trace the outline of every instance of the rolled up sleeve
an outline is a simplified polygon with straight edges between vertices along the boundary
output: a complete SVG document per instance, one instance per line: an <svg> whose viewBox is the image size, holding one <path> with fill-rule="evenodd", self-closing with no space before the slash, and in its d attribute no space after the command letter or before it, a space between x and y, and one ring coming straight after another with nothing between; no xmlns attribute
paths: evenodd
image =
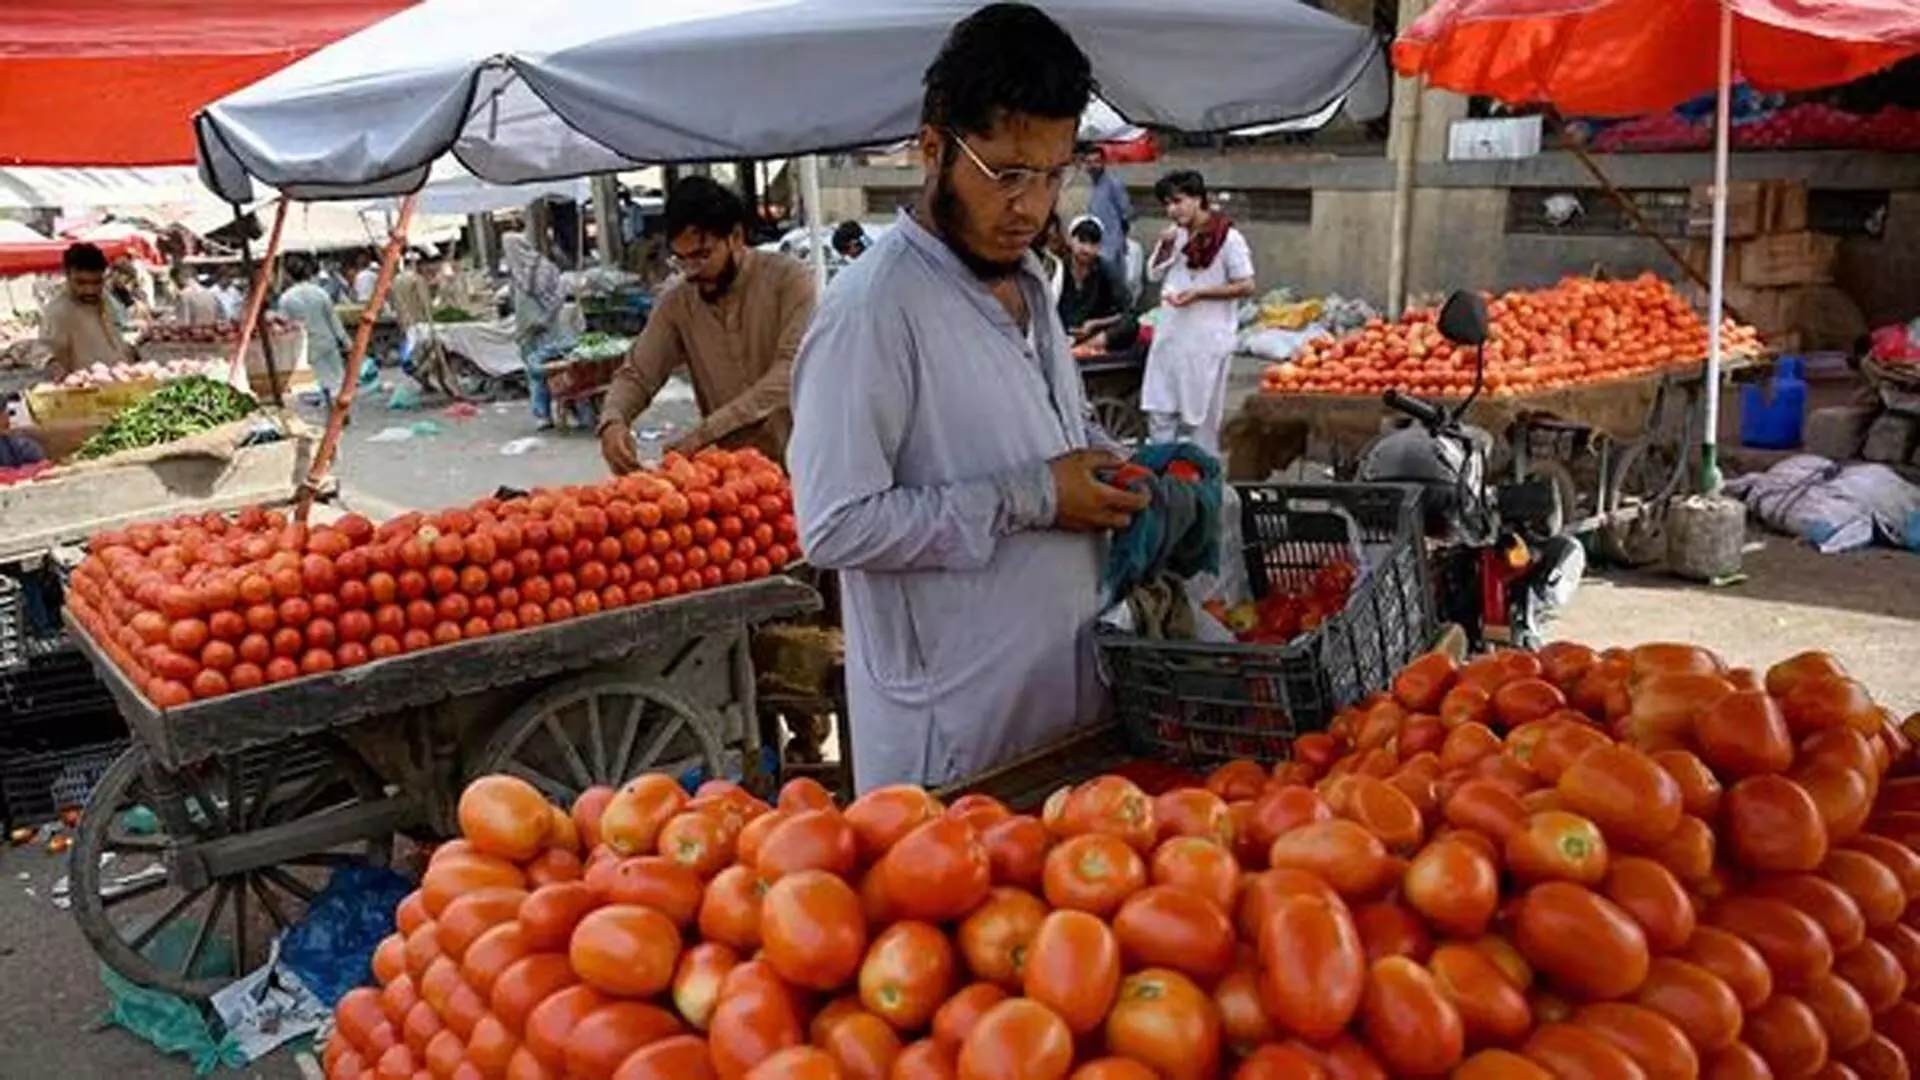
<svg viewBox="0 0 1920 1080"><path fill-rule="evenodd" d="M912 335L901 312L874 311L855 301L824 307L801 345L794 373L794 428L789 451L803 551L811 564L832 569L889 572L937 569L974 570L987 567L1001 538L1016 532L1048 527L1055 516L1055 497L1050 470L1044 461L996 475L943 484L913 486L898 484L895 463L902 446L913 399L911 376Z"/></svg>

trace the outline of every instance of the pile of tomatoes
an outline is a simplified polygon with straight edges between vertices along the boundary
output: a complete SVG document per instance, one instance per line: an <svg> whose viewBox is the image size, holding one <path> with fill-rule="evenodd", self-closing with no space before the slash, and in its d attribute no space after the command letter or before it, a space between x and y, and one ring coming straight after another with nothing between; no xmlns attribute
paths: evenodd
<svg viewBox="0 0 1920 1080"><path fill-rule="evenodd" d="M514 777L476 780L458 807L463 837L440 848L373 959L377 982L342 999L324 1058L328 1076L536 1080L1355 1080L1359 1078L1897 1078L1920 1048L1920 853L1920 777L1906 777L1909 739L1828 656L1804 654L1759 675L1682 644L1604 652L1563 644L1457 664L1441 654L1420 657L1383 693L1297 741L1295 758L1272 768L1235 760L1198 782L1153 794L1114 774L1060 790L1032 817L975 794L944 805L918 787L887 786L840 808L811 780L790 782L772 806L721 780L690 795L661 774L587 792L565 813Z"/></svg>
<svg viewBox="0 0 1920 1080"><path fill-rule="evenodd" d="M282 512L249 507L230 520L216 512L96 534L73 577L66 602L88 634L158 707L165 708L464 640L505 633L773 574L795 557L797 544L790 490L781 469L756 451L706 450L691 459L671 454L657 471L507 499L489 498L431 515L411 511L378 525L352 512L325 526L290 523Z"/></svg>
<svg viewBox="0 0 1920 1080"><path fill-rule="evenodd" d="M1487 394L1498 399L1563 389L1698 365L1709 352L1706 323L1668 282L1646 273L1632 280L1603 282L1575 276L1549 289L1507 292L1488 303L1492 334L1485 350ZM1414 308L1394 323L1373 318L1361 329L1335 340L1310 343L1291 361L1269 366L1262 374L1262 391L1279 394L1376 395L1390 388L1431 398L1463 398L1472 390L1476 351L1447 341L1438 330L1436 308ZM1723 346L1731 356L1756 351L1760 342L1753 329L1727 322Z"/></svg>

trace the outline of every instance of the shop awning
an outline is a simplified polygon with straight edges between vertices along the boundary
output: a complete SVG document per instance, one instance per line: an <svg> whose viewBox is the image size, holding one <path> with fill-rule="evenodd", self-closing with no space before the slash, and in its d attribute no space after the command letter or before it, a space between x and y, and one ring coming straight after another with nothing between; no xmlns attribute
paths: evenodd
<svg viewBox="0 0 1920 1080"><path fill-rule="evenodd" d="M74 241L69 239L15 243L0 242L0 278L36 274L57 274L61 272L64 253ZM124 256L151 261L155 258L150 244L137 236L122 239L97 241L96 246L100 247L110 261Z"/></svg>
<svg viewBox="0 0 1920 1080"><path fill-rule="evenodd" d="M185 164L195 159L191 117L208 103L267 76L323 46L410 5L410 0L145 0L7 0L0 15L0 164L73 166Z"/></svg>

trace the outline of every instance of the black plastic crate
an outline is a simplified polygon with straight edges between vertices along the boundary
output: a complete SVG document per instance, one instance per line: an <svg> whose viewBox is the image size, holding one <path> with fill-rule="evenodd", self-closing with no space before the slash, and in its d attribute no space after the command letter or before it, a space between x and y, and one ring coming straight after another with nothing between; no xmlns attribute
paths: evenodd
<svg viewBox="0 0 1920 1080"><path fill-rule="evenodd" d="M24 588L20 582L6 572L0 572L0 672L10 671L25 665L28 659Z"/></svg>
<svg viewBox="0 0 1920 1080"><path fill-rule="evenodd" d="M6 828L37 825L54 820L63 810L83 808L93 788L110 765L129 745L125 738L41 753L0 753L0 818L4 818Z"/></svg>
<svg viewBox="0 0 1920 1080"><path fill-rule="evenodd" d="M1098 643L1112 681L1116 713L1136 751L1181 766L1202 766L1242 757L1269 762L1288 759L1295 735L1324 730L1338 710L1386 686L1401 667L1430 644L1435 628L1423 546L1419 489L1409 484L1237 485L1242 508L1242 543L1251 589L1257 599L1276 586L1299 586L1330 560L1358 556L1359 572L1344 609L1284 645L1169 642L1103 632Z"/></svg>

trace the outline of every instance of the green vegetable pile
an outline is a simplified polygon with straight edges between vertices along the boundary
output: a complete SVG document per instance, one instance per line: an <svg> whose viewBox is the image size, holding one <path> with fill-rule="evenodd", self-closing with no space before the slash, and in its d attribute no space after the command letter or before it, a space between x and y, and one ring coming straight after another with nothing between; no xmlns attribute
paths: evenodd
<svg viewBox="0 0 1920 1080"><path fill-rule="evenodd" d="M75 455L81 459L94 459L133 449L165 444L244 418L259 407L254 398L224 382L202 376L190 376L167 383L143 400L120 411L101 429L84 442Z"/></svg>
<svg viewBox="0 0 1920 1080"><path fill-rule="evenodd" d="M624 356L633 343L631 338L594 331L589 331L578 338L570 352L572 358L584 360L606 360Z"/></svg>

